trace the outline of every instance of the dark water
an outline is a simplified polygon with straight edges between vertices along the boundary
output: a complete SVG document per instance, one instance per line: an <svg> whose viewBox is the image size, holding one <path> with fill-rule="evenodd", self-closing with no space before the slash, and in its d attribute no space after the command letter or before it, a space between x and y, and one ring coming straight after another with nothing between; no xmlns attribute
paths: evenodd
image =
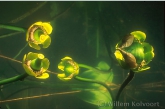
<svg viewBox="0 0 165 109"><path fill-rule="evenodd" d="M130 106L118 106L117 109L165 109L165 75L164 68L165 64L164 43L164 2L114 2L110 1L104 2L70 2L66 1L58 2L60 1L48 2L6 2L0 1L0 24L21 27L25 29L28 29L30 25L38 21L46 22L50 22L53 28L51 35L51 45L46 49L36 50L28 46L24 48L16 58L16 60L22 61L24 54L31 52L43 53L50 61L50 65L49 70L56 72L60 72L58 69L58 64L64 56L68 56L73 58L76 62L94 67L101 61L105 61L111 68L114 76L112 82L115 84L120 85L126 76L128 72L119 67L114 57L114 51L116 43L125 35L133 31L142 31L147 34L146 42L150 43L154 48L155 58L149 63L150 69L136 74L134 78L129 85L123 92L120 99L120 103L130 103ZM75 80L64 82L58 79L57 75L51 74L48 79L42 80L30 76L24 79L24 81L19 81L11 83L5 85L1 85L0 97L0 101L9 100L12 101L0 102L0 109L99 109L110 109L110 107L104 107L103 102L100 106L91 104L84 101L79 97L77 93L61 94L57 94L64 92L71 92L76 90L80 91L90 87L86 81L86 83ZM17 31L0 28L0 54L12 58L14 58L27 43L25 39L27 33L21 33L13 35L8 35ZM0 81L21 74L25 72L21 64L7 59L0 58ZM133 106L132 102L141 103L139 102L148 103L158 103L160 106ZM106 49L103 36L106 36L110 51L110 58ZM113 95L116 95L118 88L112 91ZM95 102L101 100L103 98L95 99ZM82 68L80 72L85 71ZM3 35L7 35L3 39ZM98 88L94 90L102 90ZM102 95L95 95L96 97ZM20 98L26 98L21 100Z"/></svg>

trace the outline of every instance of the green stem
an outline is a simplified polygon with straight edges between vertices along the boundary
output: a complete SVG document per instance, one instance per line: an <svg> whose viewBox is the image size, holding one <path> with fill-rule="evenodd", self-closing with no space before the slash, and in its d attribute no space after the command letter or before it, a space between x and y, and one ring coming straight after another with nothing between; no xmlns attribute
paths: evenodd
<svg viewBox="0 0 165 109"><path fill-rule="evenodd" d="M103 71L96 68L94 68L90 66L83 64L79 64L78 63L79 67L85 68L91 70L95 71L93 72L105 73L109 73L109 69L108 71Z"/></svg>
<svg viewBox="0 0 165 109"><path fill-rule="evenodd" d="M28 45L28 42L17 54L13 59L16 59L21 53Z"/></svg>
<svg viewBox="0 0 165 109"><path fill-rule="evenodd" d="M78 64L79 66L80 67L92 70L94 70L96 69L92 67L84 64Z"/></svg>
<svg viewBox="0 0 165 109"><path fill-rule="evenodd" d="M108 91L112 99L112 103L114 100L114 99L111 89L103 82L90 79L84 78L77 76L75 76L74 79L85 82L96 83L101 85L105 87Z"/></svg>
<svg viewBox="0 0 165 109"><path fill-rule="evenodd" d="M16 76L6 79L0 81L0 85L8 84L12 82L19 81L17 80L22 80L28 76L28 75L29 74L26 73Z"/></svg>
<svg viewBox="0 0 165 109"><path fill-rule="evenodd" d="M22 32L26 32L27 30L23 28L14 26L4 25L0 24L0 28L2 28L16 31Z"/></svg>

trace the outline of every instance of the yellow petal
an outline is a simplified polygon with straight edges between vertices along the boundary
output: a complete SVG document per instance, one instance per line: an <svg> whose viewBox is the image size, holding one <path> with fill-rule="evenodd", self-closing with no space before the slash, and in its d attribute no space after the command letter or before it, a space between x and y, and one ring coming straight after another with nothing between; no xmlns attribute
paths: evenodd
<svg viewBox="0 0 165 109"><path fill-rule="evenodd" d="M62 59L60 60L66 60L71 59L72 61L72 58L67 56Z"/></svg>
<svg viewBox="0 0 165 109"><path fill-rule="evenodd" d="M114 53L117 60L123 60L124 62L124 59L120 51L118 50L116 50L115 53Z"/></svg>
<svg viewBox="0 0 165 109"><path fill-rule="evenodd" d="M51 43L51 38L48 36L44 42L41 44L43 44L43 48L45 48L49 47L49 46Z"/></svg>
<svg viewBox="0 0 165 109"><path fill-rule="evenodd" d="M36 25L42 26L41 25L43 24L41 23L43 22L39 21L35 23L31 26Z"/></svg>
<svg viewBox="0 0 165 109"><path fill-rule="evenodd" d="M71 80L71 78L59 78L60 80L67 81Z"/></svg>
<svg viewBox="0 0 165 109"><path fill-rule="evenodd" d="M35 78L42 79L46 79L50 76L49 75L48 73L43 73L42 76L37 77Z"/></svg>
<svg viewBox="0 0 165 109"><path fill-rule="evenodd" d="M38 54L38 58L40 59L44 59L44 55L42 54Z"/></svg>
<svg viewBox="0 0 165 109"><path fill-rule="evenodd" d="M26 57L26 53L23 58L23 62L25 62Z"/></svg>
<svg viewBox="0 0 165 109"><path fill-rule="evenodd" d="M52 25L51 27L50 23L42 23L42 25L46 31L48 33L46 34L51 34L52 30Z"/></svg>
<svg viewBox="0 0 165 109"><path fill-rule="evenodd" d="M37 50L40 50L41 49L39 45L38 47L38 44L36 44L29 42L29 46Z"/></svg>
<svg viewBox="0 0 165 109"><path fill-rule="evenodd" d="M28 65L23 64L23 67L27 74L32 75L30 76L35 76L35 73L26 66Z"/></svg>
<svg viewBox="0 0 165 109"><path fill-rule="evenodd" d="M42 34L41 36L40 34L40 41L41 43L45 42L45 40L50 36L46 35Z"/></svg>
<svg viewBox="0 0 165 109"><path fill-rule="evenodd" d="M59 77L57 78L62 78L66 77L65 73L60 74L56 75Z"/></svg>

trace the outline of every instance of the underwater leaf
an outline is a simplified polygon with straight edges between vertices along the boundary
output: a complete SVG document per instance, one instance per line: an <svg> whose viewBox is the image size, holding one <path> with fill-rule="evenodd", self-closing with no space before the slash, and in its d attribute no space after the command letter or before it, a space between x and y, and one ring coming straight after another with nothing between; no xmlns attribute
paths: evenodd
<svg viewBox="0 0 165 109"><path fill-rule="evenodd" d="M101 60L98 64L98 67L96 67L100 70L101 70L105 71L110 69L110 67L106 62L102 61Z"/></svg>
<svg viewBox="0 0 165 109"><path fill-rule="evenodd" d="M98 71L98 73L95 69L95 71L91 70L88 70L78 75L84 78L92 79L98 81L96 80L103 82L112 82L113 78L113 72L109 71L111 72L104 72L104 70L101 74L101 71Z"/></svg>
<svg viewBox="0 0 165 109"><path fill-rule="evenodd" d="M92 90L90 91L83 91L79 93L76 94L79 98L91 104L93 104L97 106L101 106L102 104L100 103L108 103L112 102L112 99L108 92L109 91L101 90ZM112 109L112 107L107 105L108 107L108 109Z"/></svg>
<svg viewBox="0 0 165 109"><path fill-rule="evenodd" d="M132 31L134 32L129 33L133 35L135 39L141 42L144 42L146 38L146 34L144 32L140 31Z"/></svg>

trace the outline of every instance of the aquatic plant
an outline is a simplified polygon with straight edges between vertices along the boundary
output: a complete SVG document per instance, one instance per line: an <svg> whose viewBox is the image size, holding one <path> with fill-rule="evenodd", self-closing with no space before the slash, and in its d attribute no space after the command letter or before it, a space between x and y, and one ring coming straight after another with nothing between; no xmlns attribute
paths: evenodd
<svg viewBox="0 0 165 109"><path fill-rule="evenodd" d="M87 102L96 105L98 105L98 101L99 101L101 97L105 102L113 101L112 92L108 85L107 86L106 82L112 82L113 77L113 73L107 70L111 69L110 68L107 63L106 63L102 61L98 64L97 68L94 68L84 64L78 64L70 57L67 56L61 59L62 61L58 64L58 68L63 71L57 75L59 79L64 80L62 81L67 81L72 79L73 78L79 81L85 82L88 83L97 83L95 84L86 84L86 85L83 90L85 91L76 94L78 97ZM79 73L79 67L89 69L84 72ZM110 109L113 107L107 107ZM87 89L90 89L89 88L93 90L89 90ZM88 91L86 91L84 90L88 90ZM104 90L99 90L102 89ZM73 89L75 89L74 87ZM92 89L96 89L94 90Z"/></svg>
<svg viewBox="0 0 165 109"><path fill-rule="evenodd" d="M73 60L72 58L67 56L67 57L62 58L60 63L58 64L58 68L64 72L59 74L56 76L60 79L65 81L70 80L75 76L79 74L79 68L78 64L74 61Z"/></svg>
<svg viewBox="0 0 165 109"><path fill-rule="evenodd" d="M132 32L121 40L116 46L116 50L114 54L115 54L116 58L117 59L120 66L125 69L130 69L134 71L135 72L140 72L146 70L150 68L151 67L147 66L151 60L152 60L154 56L153 47L148 43L144 42L146 38L146 34L143 32L139 31L135 31L133 32Z"/></svg>
<svg viewBox="0 0 165 109"><path fill-rule="evenodd" d="M39 45L44 45L41 47L46 48L50 45L51 41L51 39L49 35L50 33L51 35L52 29L52 25L51 27L50 23L44 22L37 22L33 24L28 28L28 30L26 34L26 40L29 44L29 46L35 49L39 50L41 49Z"/></svg>
<svg viewBox="0 0 165 109"><path fill-rule="evenodd" d="M28 76L28 75L33 76L39 79L45 79L49 77L48 70L50 62L49 61L43 54L39 53L35 53L29 52L26 56L26 53L23 58L23 62L15 60L15 59L20 53L27 45L21 49L21 50L13 59L2 55L0 55L0 57L4 58L20 63L22 63L23 67L26 72L26 73L16 76L6 79L0 81L0 83L1 85L10 83L15 81L22 80ZM39 44L42 44L43 46L43 48L47 48L50 44L51 43L51 39L50 36L48 36L52 31L52 27L50 24L50 23L41 22L37 22L33 24L27 29L29 30L24 29L24 28L7 25L0 25L1 28L3 28L17 31L22 32L26 32L26 40L29 44L29 46L35 49L40 50L40 48ZM3 36L2 38L4 38Z"/></svg>
<svg viewBox="0 0 165 109"><path fill-rule="evenodd" d="M33 76L40 79L45 79L49 77L49 74L47 73L46 72L49 67L50 62L49 61L47 58L45 58L43 54L29 52L27 55L25 53L23 60L23 64L22 62L23 67L27 73L28 74L31 76Z"/></svg>
<svg viewBox="0 0 165 109"><path fill-rule="evenodd" d="M153 47L148 43L144 42L146 38L146 34L144 32L140 31L134 31L124 37L122 40L117 43L116 47L115 56L118 61L119 65L124 69L130 69L130 73L129 73L127 78L125 80L119 89L118 94L117 92L116 100L118 101L120 95L125 86L133 79L135 71L136 73L139 72L146 70L150 68L151 67L147 66L151 60L152 60L154 56Z"/></svg>

